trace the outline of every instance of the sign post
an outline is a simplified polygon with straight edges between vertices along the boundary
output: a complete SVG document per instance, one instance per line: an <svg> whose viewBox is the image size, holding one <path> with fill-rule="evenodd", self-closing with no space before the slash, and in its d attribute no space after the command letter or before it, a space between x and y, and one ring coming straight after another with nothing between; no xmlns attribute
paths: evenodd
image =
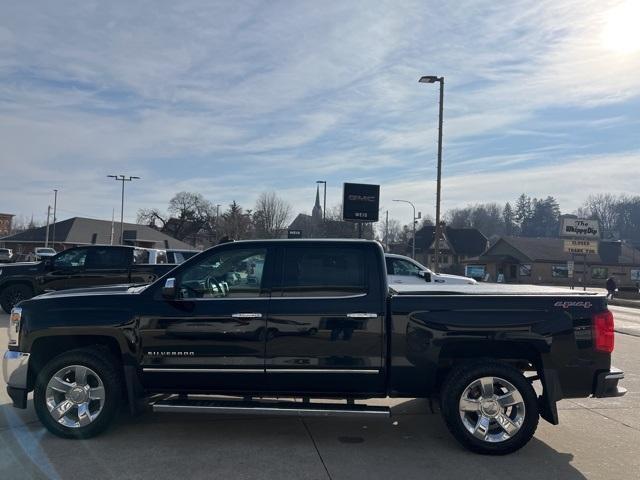
<svg viewBox="0 0 640 480"><path fill-rule="evenodd" d="M380 189L380 185L344 183L343 190L343 220L358 223L358 238L362 238L362 223L378 222Z"/></svg>
<svg viewBox="0 0 640 480"><path fill-rule="evenodd" d="M591 220L563 217L561 223L561 228L560 235L564 238L564 252L572 254L572 260L567 262L569 277L572 278L572 289L574 284L573 274L575 263L575 256L582 256L583 271L582 272L581 282L584 290L586 291L587 255L597 255L599 246L600 230L598 220Z"/></svg>

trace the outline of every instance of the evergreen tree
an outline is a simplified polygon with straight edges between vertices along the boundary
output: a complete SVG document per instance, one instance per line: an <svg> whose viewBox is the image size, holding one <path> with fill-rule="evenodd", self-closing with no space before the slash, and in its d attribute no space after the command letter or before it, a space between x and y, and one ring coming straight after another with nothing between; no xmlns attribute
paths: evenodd
<svg viewBox="0 0 640 480"><path fill-rule="evenodd" d="M515 215L511 206L508 201L504 206L502 214L504 226L504 231L505 235L510 236L514 235L516 232L516 226L514 222L515 220Z"/></svg>

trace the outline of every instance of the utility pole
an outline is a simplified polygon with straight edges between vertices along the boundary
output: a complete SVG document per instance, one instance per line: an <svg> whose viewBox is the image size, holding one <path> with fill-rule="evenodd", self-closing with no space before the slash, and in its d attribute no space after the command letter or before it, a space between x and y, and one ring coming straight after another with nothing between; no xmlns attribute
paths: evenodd
<svg viewBox="0 0 640 480"><path fill-rule="evenodd" d="M114 224L115 210L116 209L112 208L112 219L111 224L110 241L110 245L113 245L114 237Z"/></svg>
<svg viewBox="0 0 640 480"><path fill-rule="evenodd" d="M386 212L385 227L385 246L387 253L389 250L388 232L389 222L389 212L387 208Z"/></svg>
<svg viewBox="0 0 640 480"><path fill-rule="evenodd" d="M51 207L52 206L48 205L47 214L46 232L45 241L45 247L48 247L49 239L49 224L51 211Z"/></svg>
<svg viewBox="0 0 640 480"><path fill-rule="evenodd" d="M123 245L123 225L124 203L124 198L125 182L131 181L135 179L140 179L140 177L134 176L130 176L128 177L124 175L120 174L121 175L108 175L107 178L113 178L117 181L122 181L121 200L121 208L120 231L120 245Z"/></svg>
<svg viewBox="0 0 640 480"><path fill-rule="evenodd" d="M439 118L438 141L437 175L436 198L436 214L435 237L435 259L434 272L439 272L440 258L439 252L440 250L441 226L440 214L441 204L441 180L442 158L442 145L443 123L444 82L444 77L430 76L424 76L419 79L419 83L432 83L439 82L440 86L439 99Z"/></svg>
<svg viewBox="0 0 640 480"><path fill-rule="evenodd" d="M55 250L56 233L57 211L57 198L58 190L54 188L54 208L53 212L52 239L52 246Z"/></svg>

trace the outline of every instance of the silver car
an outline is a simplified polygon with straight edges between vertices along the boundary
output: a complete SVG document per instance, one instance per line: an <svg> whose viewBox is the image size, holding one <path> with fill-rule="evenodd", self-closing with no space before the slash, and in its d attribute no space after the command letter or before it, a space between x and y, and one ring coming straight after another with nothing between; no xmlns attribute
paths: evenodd
<svg viewBox="0 0 640 480"><path fill-rule="evenodd" d="M8 262L12 260L13 254L12 250L7 248L0 248L0 262Z"/></svg>

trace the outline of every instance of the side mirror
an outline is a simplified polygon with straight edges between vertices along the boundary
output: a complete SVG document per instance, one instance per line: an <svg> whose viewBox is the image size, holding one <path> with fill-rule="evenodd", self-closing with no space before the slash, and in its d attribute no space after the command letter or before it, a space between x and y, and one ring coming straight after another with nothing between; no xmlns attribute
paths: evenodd
<svg viewBox="0 0 640 480"><path fill-rule="evenodd" d="M165 283L162 289L162 296L165 298L170 299L174 299L176 296L176 285L175 278L169 278L167 279L166 279Z"/></svg>
<svg viewBox="0 0 640 480"><path fill-rule="evenodd" d="M431 276L430 272L426 271L420 271L418 275L424 279L426 283L431 282Z"/></svg>

